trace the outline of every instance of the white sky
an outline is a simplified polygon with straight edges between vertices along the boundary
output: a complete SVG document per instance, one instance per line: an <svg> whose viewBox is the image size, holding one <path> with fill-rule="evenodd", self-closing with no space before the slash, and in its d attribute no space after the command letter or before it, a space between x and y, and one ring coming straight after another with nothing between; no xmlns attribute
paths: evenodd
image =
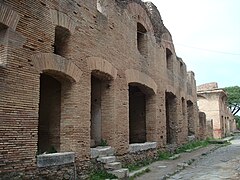
<svg viewBox="0 0 240 180"><path fill-rule="evenodd" d="M198 85L210 82L218 82L219 88L236 85L240 86L240 77L238 73L240 72L240 0L150 0L157 6L163 20L164 25L168 28L172 36L177 56L181 57L187 65L187 69L195 72L195 77Z"/></svg>

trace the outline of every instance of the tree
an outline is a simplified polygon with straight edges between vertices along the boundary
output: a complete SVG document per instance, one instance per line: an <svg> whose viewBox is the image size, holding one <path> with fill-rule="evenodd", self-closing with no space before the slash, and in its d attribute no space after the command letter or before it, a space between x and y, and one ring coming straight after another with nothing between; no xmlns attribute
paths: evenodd
<svg viewBox="0 0 240 180"><path fill-rule="evenodd" d="M230 87L227 87L223 89L226 91L228 98L228 106L233 114L235 116L240 110L240 87L238 86L234 86Z"/></svg>
<svg viewBox="0 0 240 180"><path fill-rule="evenodd" d="M234 117L236 121L237 127L239 130L240 128L240 116L236 115Z"/></svg>

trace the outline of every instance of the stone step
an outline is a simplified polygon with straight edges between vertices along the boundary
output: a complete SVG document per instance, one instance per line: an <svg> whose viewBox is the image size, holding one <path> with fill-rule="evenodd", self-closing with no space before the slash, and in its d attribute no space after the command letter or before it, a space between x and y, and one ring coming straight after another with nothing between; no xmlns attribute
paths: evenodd
<svg viewBox="0 0 240 180"><path fill-rule="evenodd" d="M127 168L123 168L121 169L110 171L107 172L110 173L116 176L117 177L119 178L117 179L124 179L129 177L129 171Z"/></svg>
<svg viewBox="0 0 240 180"><path fill-rule="evenodd" d="M91 158L94 158L107 156L114 155L115 151L114 148L113 148L109 146L98 146L100 147L92 148L91 149Z"/></svg>
<svg viewBox="0 0 240 180"><path fill-rule="evenodd" d="M97 158L97 161L101 162L105 164L115 162L116 161L116 157L114 156L108 156L104 157L101 157Z"/></svg>
<svg viewBox="0 0 240 180"><path fill-rule="evenodd" d="M107 170L117 170L122 168L122 166L121 162L111 162L113 163L108 163L104 165L104 168Z"/></svg>

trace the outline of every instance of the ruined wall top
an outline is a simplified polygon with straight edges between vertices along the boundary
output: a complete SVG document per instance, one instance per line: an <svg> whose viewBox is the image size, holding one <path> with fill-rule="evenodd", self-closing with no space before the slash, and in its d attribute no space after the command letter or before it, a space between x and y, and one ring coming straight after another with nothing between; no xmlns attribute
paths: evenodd
<svg viewBox="0 0 240 180"><path fill-rule="evenodd" d="M155 5L151 2L144 2L141 0L114 0L116 1L118 6L124 9L128 7L126 6L130 3L134 3L133 2L137 3L142 6L142 7L147 13L152 24L154 32L154 35L156 39L156 42L159 43L161 42L162 36L165 33L169 34L171 38L171 35L167 28L164 26L162 18L160 14L160 13Z"/></svg>
<svg viewBox="0 0 240 180"><path fill-rule="evenodd" d="M212 83L208 83L197 86L197 91L206 91L211 90L218 89L218 85L217 82L210 82Z"/></svg>
<svg viewBox="0 0 240 180"><path fill-rule="evenodd" d="M197 86L197 93L198 97L199 97L203 95L206 97L204 98L209 97L215 97L213 96L220 98L219 100L225 102L227 98L227 95L224 89L218 88L218 86L217 82L210 82L212 83L208 83Z"/></svg>
<svg viewBox="0 0 240 180"><path fill-rule="evenodd" d="M189 82L192 82L192 80L195 80L195 73L192 71L188 71L187 73L187 77Z"/></svg>

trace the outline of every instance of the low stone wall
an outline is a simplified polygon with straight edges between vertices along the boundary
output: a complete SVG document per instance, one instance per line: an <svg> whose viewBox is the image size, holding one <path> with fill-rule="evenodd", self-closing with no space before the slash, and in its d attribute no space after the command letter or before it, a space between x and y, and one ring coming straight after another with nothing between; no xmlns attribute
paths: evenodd
<svg viewBox="0 0 240 180"><path fill-rule="evenodd" d="M75 162L75 153L73 152L66 152L64 153L58 153L46 154L42 154L37 156L37 166L40 167L59 166L58 165L70 164Z"/></svg>
<svg viewBox="0 0 240 180"><path fill-rule="evenodd" d="M38 179L61 180L76 179L88 179L88 177L90 169L92 169L93 165L90 161L86 161L82 162L79 162L71 163L63 165L54 166L39 168L35 168L22 172L10 172L0 173L0 179L3 180L10 180L8 179L14 180L25 179L23 180Z"/></svg>
<svg viewBox="0 0 240 180"><path fill-rule="evenodd" d="M126 155L117 156L117 159L122 162L123 166L124 165L135 163L141 161L143 161L147 159L157 159L157 149L150 149L148 150L140 151L132 153L124 154Z"/></svg>

